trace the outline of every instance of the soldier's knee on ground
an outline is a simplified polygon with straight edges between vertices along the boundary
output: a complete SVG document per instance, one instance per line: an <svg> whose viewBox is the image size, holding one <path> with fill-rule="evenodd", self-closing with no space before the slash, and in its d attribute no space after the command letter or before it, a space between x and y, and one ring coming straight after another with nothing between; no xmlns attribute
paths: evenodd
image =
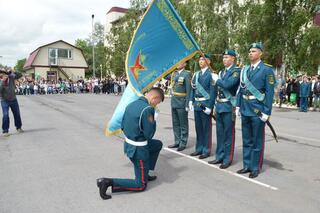
<svg viewBox="0 0 320 213"><path fill-rule="evenodd" d="M152 142L152 146L157 147L155 148L161 149L163 145L163 144L160 140L152 139L151 144Z"/></svg>
<svg viewBox="0 0 320 213"><path fill-rule="evenodd" d="M139 192L145 191L147 187L147 183L143 183L139 181L137 185L138 185L138 187L136 191ZM145 181L147 182L147 178Z"/></svg>

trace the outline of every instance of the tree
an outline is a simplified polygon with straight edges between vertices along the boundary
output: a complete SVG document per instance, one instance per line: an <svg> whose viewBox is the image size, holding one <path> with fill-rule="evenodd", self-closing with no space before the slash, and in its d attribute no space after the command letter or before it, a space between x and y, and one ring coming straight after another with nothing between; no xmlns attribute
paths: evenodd
<svg viewBox="0 0 320 213"><path fill-rule="evenodd" d="M113 25L110 32L106 37L107 42L108 40L108 45L106 49L107 56L106 61L107 59L107 68L109 71L117 76L121 76L125 75L125 64L126 54L129 48L132 36L145 10L147 4L147 0L131 0L130 3L131 6L125 16L119 19L116 24Z"/></svg>
<svg viewBox="0 0 320 213"><path fill-rule="evenodd" d="M314 9L316 5L316 1L309 1L291 0L287 1L281 0L270 0L261 3L254 1L246 1L244 5L240 8L241 14L239 17L242 28L237 37L237 41L240 45L240 53L243 57L246 55L248 44L255 41L261 41L264 45L265 49L264 54L264 60L271 64L277 68L285 68L285 72L290 72L294 70L298 70L302 72L308 72L309 68L306 68L306 64L316 66L314 60L310 57L305 57L309 55L307 51L311 48L310 44L315 43L319 43L319 38L316 33L319 29L310 29Z"/></svg>
<svg viewBox="0 0 320 213"><path fill-rule="evenodd" d="M22 72L23 70L24 65L26 62L26 58L18 60L17 60L16 64L14 68L15 71Z"/></svg>
<svg viewBox="0 0 320 213"><path fill-rule="evenodd" d="M243 64L248 63L248 48L251 43L256 42L262 42L264 46L263 60L276 68L285 72L290 73L294 70L311 74L315 74L317 66L320 64L319 60L320 50L320 28L312 25L312 20L314 15L318 0L303 1L301 0L270 0L266 1L258 0L247 0L240 3L236 0L173 0L172 2L189 30L203 51L211 54L212 65L215 70L220 70L223 66L221 62L222 58L222 54L225 48L235 49L239 53L238 63ZM111 45L107 49L107 62L109 69L118 75L123 75L125 68L125 56L130 44L131 38L144 10L146 1L140 0L132 0L130 11L113 26L110 33L107 38ZM191 64L195 64L197 60L192 60Z"/></svg>
<svg viewBox="0 0 320 213"><path fill-rule="evenodd" d="M95 50L95 64L96 76L101 78L100 73L100 68L104 71L101 75L106 75L105 71L106 69L106 49L104 45L104 29L103 25L99 23L95 23L94 26L93 42ZM93 72L92 41L92 35L90 35L89 38L83 39L77 39L75 42L75 46L81 49L82 49L85 58L87 62L89 67L86 76L92 76Z"/></svg>

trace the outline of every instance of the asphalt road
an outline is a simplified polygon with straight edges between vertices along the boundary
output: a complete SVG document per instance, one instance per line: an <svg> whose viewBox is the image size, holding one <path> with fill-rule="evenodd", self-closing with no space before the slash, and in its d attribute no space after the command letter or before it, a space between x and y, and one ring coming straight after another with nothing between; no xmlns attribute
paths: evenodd
<svg viewBox="0 0 320 213"><path fill-rule="evenodd" d="M190 135L187 149L181 154L165 148L168 145L173 143L173 139L170 110L170 98L160 105L161 112L158 121L158 129L155 137L163 141L164 148L161 152L155 173L159 179L149 183L147 190L141 193L126 193L112 194L113 198L107 201L100 199L95 181L98 176L128 178L134 177L132 165L123 153L123 145L121 137L104 137L104 127L119 100L120 96L83 94L77 95L70 94L66 95L58 95L18 97L22 115L24 133L18 134L15 130L11 117L10 138L0 137L0 213L45 213L131 212L175 213L236 212L265 212L320 213L320 112L301 113L295 110L274 108L271 120L281 140L276 144L267 130L266 144L263 170L259 177L253 180L244 175L237 175L236 171L242 167L242 146L240 120L237 121L235 156L233 165L226 170L221 170L206 163L208 159L204 161L187 156L194 151L195 135L193 115L189 112ZM213 122L213 151L215 148L215 126Z"/></svg>

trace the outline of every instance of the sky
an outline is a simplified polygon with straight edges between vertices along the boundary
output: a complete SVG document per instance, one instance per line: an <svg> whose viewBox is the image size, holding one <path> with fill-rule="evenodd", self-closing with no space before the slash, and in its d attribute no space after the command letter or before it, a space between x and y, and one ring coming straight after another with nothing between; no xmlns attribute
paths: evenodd
<svg viewBox="0 0 320 213"><path fill-rule="evenodd" d="M95 15L94 21L105 25L105 15L111 7L115 6L128 8L130 4L128 0L0 0L0 64L10 66L14 66L18 59L28 58L29 54L38 47L58 40L63 40L74 45L76 39L83 39L88 38L92 30L92 21L91 14Z"/></svg>

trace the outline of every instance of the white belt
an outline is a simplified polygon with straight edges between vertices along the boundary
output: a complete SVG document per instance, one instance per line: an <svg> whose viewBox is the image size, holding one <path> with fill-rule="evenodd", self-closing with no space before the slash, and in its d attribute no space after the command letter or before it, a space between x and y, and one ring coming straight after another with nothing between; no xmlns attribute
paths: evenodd
<svg viewBox="0 0 320 213"><path fill-rule="evenodd" d="M195 97L195 101L206 101L207 99L203 97L199 98Z"/></svg>
<svg viewBox="0 0 320 213"><path fill-rule="evenodd" d="M148 143L148 141L141 141L137 142L129 139L126 137L125 136L125 141L130 144L136 146L146 146Z"/></svg>
<svg viewBox="0 0 320 213"><path fill-rule="evenodd" d="M242 97L246 100L252 100L256 99L256 97L252 95L243 95Z"/></svg>
<svg viewBox="0 0 320 213"><path fill-rule="evenodd" d="M217 102L224 103L222 102L227 102L230 101L226 98L220 98L222 99L218 98L217 97Z"/></svg>

